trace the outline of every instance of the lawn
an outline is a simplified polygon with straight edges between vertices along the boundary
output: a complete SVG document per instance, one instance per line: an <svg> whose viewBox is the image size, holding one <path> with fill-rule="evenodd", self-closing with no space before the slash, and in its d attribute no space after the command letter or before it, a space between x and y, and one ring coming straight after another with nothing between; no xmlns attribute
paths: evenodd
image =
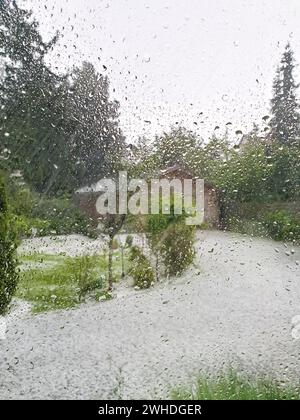
<svg viewBox="0 0 300 420"><path fill-rule="evenodd" d="M85 300L87 296L96 300L105 293L107 277L107 256L103 255L85 256L72 258L62 255L37 254L39 253L20 257L20 279L17 290L16 296L29 302L32 304L32 311L36 313L51 310L72 308ZM113 258L113 268L116 282L121 276L121 259L119 250L115 250ZM127 257L125 254L125 263L127 263Z"/></svg>

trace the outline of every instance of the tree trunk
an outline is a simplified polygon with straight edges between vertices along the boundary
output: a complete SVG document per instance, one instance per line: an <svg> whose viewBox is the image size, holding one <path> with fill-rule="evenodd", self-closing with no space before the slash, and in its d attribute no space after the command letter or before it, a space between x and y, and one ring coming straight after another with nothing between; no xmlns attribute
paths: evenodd
<svg viewBox="0 0 300 420"><path fill-rule="evenodd" d="M155 268L156 280L158 283L159 279L159 257L157 253L156 255L156 261Z"/></svg>
<svg viewBox="0 0 300 420"><path fill-rule="evenodd" d="M121 257L122 271L121 278L123 279L125 277L124 266L124 248L122 244L121 247Z"/></svg>
<svg viewBox="0 0 300 420"><path fill-rule="evenodd" d="M113 236L111 237L109 237L109 241L108 260L108 291L111 291L113 287L113 277L112 266L113 248Z"/></svg>

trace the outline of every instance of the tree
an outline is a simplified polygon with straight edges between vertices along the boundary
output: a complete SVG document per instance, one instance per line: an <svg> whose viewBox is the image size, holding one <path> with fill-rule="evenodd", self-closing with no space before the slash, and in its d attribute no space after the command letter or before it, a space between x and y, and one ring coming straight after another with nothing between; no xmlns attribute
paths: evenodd
<svg viewBox="0 0 300 420"><path fill-rule="evenodd" d="M1 97L0 101L1 109L0 119L2 130L2 147L10 150L10 157L9 162L10 170L19 169L23 170L24 178L40 192L51 189L56 178L57 169L60 165L64 167L64 180L66 172L66 165L62 165L62 161L67 161L62 152L64 148L64 139L61 133L61 128L63 121L63 116L60 108L63 85L63 78L56 75L45 65L45 57L51 51L57 40L57 35L48 43L44 42L39 32L38 24L32 17L31 12L20 8L15 1L7 0L0 0L0 24L1 28L0 37L0 55L5 62L4 77L0 86Z"/></svg>
<svg viewBox="0 0 300 420"><path fill-rule="evenodd" d="M189 131L182 127L172 128L169 133L165 133L161 136L156 138L154 145L154 149L157 160L157 167L161 169L177 164L190 168L193 161L197 158L197 154L200 150L199 146L200 142L197 136L193 132Z"/></svg>
<svg viewBox="0 0 300 420"><path fill-rule="evenodd" d="M125 140L118 126L118 112L119 104L115 101L109 100L109 81L107 77L97 73L92 63L84 62L80 68L75 68L71 74L71 82L70 91L66 106L66 118L69 123L68 130L69 134L68 138L70 153L70 157L76 170L75 178L77 186L81 186L86 183L91 183L97 181L104 176L113 176L120 167L125 144Z"/></svg>
<svg viewBox="0 0 300 420"><path fill-rule="evenodd" d="M273 97L271 101L271 109L272 117L270 121L271 133L271 138L282 144L286 144L293 145L299 143L300 132L299 127L300 122L299 115L299 105L297 99L296 90L298 86L295 82L293 74L295 66L293 52L289 43L288 43L283 54L280 65L277 69L275 78L273 84Z"/></svg>
<svg viewBox="0 0 300 420"><path fill-rule="evenodd" d="M16 269L15 249L16 247L13 233L12 233L8 210L5 187L3 179L0 176L0 315L4 315L6 312L16 288L18 277Z"/></svg>
<svg viewBox="0 0 300 420"><path fill-rule="evenodd" d="M114 172L120 163L124 139L118 127L118 103L109 99L109 79L97 73L92 64L83 62L82 67L73 69L70 74L56 75L45 63L46 56L54 48L58 34L48 43L44 42L39 32L39 25L32 17L31 12L20 8L13 0L0 0L0 56L5 61L4 77L0 84L0 112L1 140L0 153L9 149L9 170L22 170L25 180L38 192L50 195L58 195L62 193L71 193L76 187L95 181L104 175L109 176Z"/></svg>

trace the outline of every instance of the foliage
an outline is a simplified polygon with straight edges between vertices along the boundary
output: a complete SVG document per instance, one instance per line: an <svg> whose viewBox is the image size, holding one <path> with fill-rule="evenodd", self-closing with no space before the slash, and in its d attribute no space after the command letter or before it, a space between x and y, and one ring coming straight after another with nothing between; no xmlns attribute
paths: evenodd
<svg viewBox="0 0 300 420"><path fill-rule="evenodd" d="M230 160L221 163L219 169L214 175L214 181L217 187L221 189L227 200L233 200L241 202L246 201L250 201L266 195L268 190L267 180L270 175L271 169L269 165L268 159L265 153L265 149L262 143L251 143L246 145L241 152L232 150L230 154Z"/></svg>
<svg viewBox="0 0 300 420"><path fill-rule="evenodd" d="M34 220L42 220L47 222L45 226L41 226L41 232L43 235L48 234L55 233L59 235L75 233L82 234L93 237L97 236L96 235L92 221L85 215L67 198L57 198L49 199L43 198L34 205L31 215Z"/></svg>
<svg viewBox="0 0 300 420"><path fill-rule="evenodd" d="M36 218L28 218L24 216L13 216L11 220L13 224L16 235L19 241L23 238L30 237L33 235L38 236L42 236L49 235L55 231L51 228L51 224L49 221Z"/></svg>
<svg viewBox="0 0 300 420"><path fill-rule="evenodd" d="M126 238L126 245L128 248L132 247L133 243L133 239L132 235L127 235Z"/></svg>
<svg viewBox="0 0 300 420"><path fill-rule="evenodd" d="M93 221L88 218L81 210L77 208L70 198L66 197L54 198L48 198L45 196L40 196L32 191L24 182L16 181L10 176L5 175L5 183L8 193L8 203L12 221L18 238L28 237L33 234L37 236L43 236L53 234L63 235L64 234L83 234L92 237L96 237L96 230Z"/></svg>
<svg viewBox="0 0 300 420"><path fill-rule="evenodd" d="M32 303L33 307L33 312L38 312L57 309L65 309L73 307L82 301L88 292L101 288L104 284L104 274L106 267L105 259L102 257L91 257L85 256L76 258L51 256L36 255L29 257L23 257L23 261L30 262L29 269L21 273L20 280L17 291L17 296Z"/></svg>
<svg viewBox="0 0 300 420"><path fill-rule="evenodd" d="M189 131L182 127L173 127L169 133L164 133L161 137L156 137L154 145L155 154L157 159L156 167L162 169L173 165L177 163L183 165L189 167L191 160L193 160L195 155L195 151L200 144L200 140L193 132Z"/></svg>
<svg viewBox="0 0 300 420"><path fill-rule="evenodd" d="M194 237L195 230L194 226L189 226L184 223L173 223L168 226L161 242L161 254L163 263L165 267L167 276L179 275L192 264L195 254L194 246L195 236Z"/></svg>
<svg viewBox="0 0 300 420"><path fill-rule="evenodd" d="M109 79L96 71L92 64L86 62L72 70L70 74L60 75L55 74L46 63L49 53L56 45L58 34L46 44L41 37L37 21L32 18L32 14L18 6L15 1L3 0L0 4L1 47L0 53L5 65L4 76L0 83L1 100L0 98L1 112L0 118L1 132L0 155L6 149L8 158L5 163L8 171L21 170L25 180L32 188L40 193L59 196L66 192L71 193L76 187L97 180L105 174L112 174L120 164L120 159L123 152L124 139L118 126L118 103L109 99Z"/></svg>
<svg viewBox="0 0 300 420"><path fill-rule="evenodd" d="M67 269L70 273L71 279L77 285L78 289L78 298L80 302L87 293L97 288L102 287L102 283L99 279L95 270L97 267L95 263L95 259L91 257L87 256L83 256L67 261Z"/></svg>
<svg viewBox="0 0 300 420"><path fill-rule="evenodd" d="M15 256L16 243L15 236L10 219L9 218L8 207L5 188L2 178L0 178L0 315L3 315L7 310L15 291L18 280L17 268L17 264Z"/></svg>
<svg viewBox="0 0 300 420"><path fill-rule="evenodd" d="M269 190L273 196L278 196L285 200L300 200L300 146L292 145L285 145L273 144L271 149L269 147L268 163L271 168L270 175L268 179Z"/></svg>
<svg viewBox="0 0 300 420"><path fill-rule="evenodd" d="M156 259L156 277L158 280L159 272L159 268L161 264L164 266L166 275L174 275L181 274L192 262L194 258L194 227L186 225L185 220L186 215L184 213L181 215L174 214L174 208L171 204L170 214L147 215L146 233L149 245Z"/></svg>
<svg viewBox="0 0 300 420"><path fill-rule="evenodd" d="M293 74L295 66L293 52L289 43L288 43L283 54L280 65L277 70L273 85L273 97L271 103L271 111L273 116L270 122L271 132L271 137L279 143L292 145L299 144L299 125L300 121L299 112L299 107L296 90L298 86L295 82Z"/></svg>
<svg viewBox="0 0 300 420"><path fill-rule="evenodd" d="M222 373L217 377L213 377L207 378L203 377L199 377L193 389L179 388L172 391L172 399L189 400L300 400L300 390L298 386L284 385L268 378L252 378L229 369L229 372Z"/></svg>
<svg viewBox="0 0 300 420"><path fill-rule="evenodd" d="M300 217L298 220L294 218L289 214L286 211L280 210L267 214L264 221L264 225L266 226L268 232L271 237L277 240L300 240Z"/></svg>
<svg viewBox="0 0 300 420"><path fill-rule="evenodd" d="M131 266L129 270L129 273L132 277L134 281L134 285L142 289L145 288L149 288L153 283L155 279L153 269L150 262L147 258L137 246L133 246L130 250L129 262L131 262Z"/></svg>
<svg viewBox="0 0 300 420"><path fill-rule="evenodd" d="M118 102L109 100L109 82L108 77L98 73L91 63L84 62L81 67L74 68L70 76L70 87L71 93L68 97L66 102L68 126L67 130L72 139L71 148L69 157L73 163L73 166L76 170L76 185L80 186L97 181L104 176L108 177L113 175L120 168L121 164L120 159L123 153L124 139L118 127L118 110L119 106Z"/></svg>

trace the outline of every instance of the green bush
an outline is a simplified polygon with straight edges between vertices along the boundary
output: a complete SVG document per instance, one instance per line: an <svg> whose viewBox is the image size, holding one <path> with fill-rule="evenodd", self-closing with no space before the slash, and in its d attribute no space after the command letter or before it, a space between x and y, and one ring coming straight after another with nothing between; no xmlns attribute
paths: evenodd
<svg viewBox="0 0 300 420"><path fill-rule="evenodd" d="M17 262L15 258L16 241L8 211L8 207L5 188L2 178L0 178L0 315L3 315L7 311L13 295L15 291L18 279L17 268Z"/></svg>
<svg viewBox="0 0 300 420"><path fill-rule="evenodd" d="M50 221L38 219L39 218L30 218L23 216L13 216L12 221L17 237L19 240L25 237L29 237L35 234L35 236L44 236L51 233L51 225Z"/></svg>
<svg viewBox="0 0 300 420"><path fill-rule="evenodd" d="M25 186L16 186L16 185L8 191L9 197L9 203L12 213L17 215L21 215L25 216L30 217L36 198L29 188Z"/></svg>
<svg viewBox="0 0 300 420"><path fill-rule="evenodd" d="M248 219L244 219L240 217L234 216L232 217L228 217L226 225L226 229L230 231L236 232L248 235L255 237L264 237L268 236L268 232L266 226L261 221L254 219L256 218Z"/></svg>
<svg viewBox="0 0 300 420"><path fill-rule="evenodd" d="M173 223L169 225L164 234L160 246L162 259L168 276L179 275L193 262L195 254L194 246L195 236L195 228L192 226L187 226L184 221L179 223Z"/></svg>
<svg viewBox="0 0 300 420"><path fill-rule="evenodd" d="M80 302L87 293L98 288L102 287L102 283L95 271L95 258L87 256L82 256L84 257L79 257L69 260L66 265L66 269L70 274L71 280L77 285L78 293L78 298Z"/></svg>
<svg viewBox="0 0 300 420"><path fill-rule="evenodd" d="M140 288L149 288L154 281L154 273L151 264L147 258L137 246L133 246L130 250L129 262L131 262L131 266L129 270L129 273L132 277L134 281L134 285Z"/></svg>
<svg viewBox="0 0 300 420"><path fill-rule="evenodd" d="M12 215L18 238L31 236L34 229L36 236L43 236L53 234L59 235L76 233L86 235L92 237L96 237L96 231L91 220L76 207L69 198L50 198L39 196L33 192L25 185L19 183L6 174L5 179L5 184L9 198L8 203L10 212Z"/></svg>
<svg viewBox="0 0 300 420"><path fill-rule="evenodd" d="M86 235L92 237L97 237L91 220L85 215L68 199L45 199L45 198L36 203L32 211L32 218L36 220L44 220L48 222L42 231L44 235L53 233L54 232L59 235L77 233Z"/></svg>
<svg viewBox="0 0 300 420"><path fill-rule="evenodd" d="M188 226L185 222L186 215L184 214L180 215L174 214L172 206L171 208L170 214L164 215L166 214L149 215L147 220L146 231L149 245L156 259L156 276L158 279L161 263L164 267L167 276L176 275L180 275L193 261L195 253L193 245L195 240L195 228L192 226Z"/></svg>
<svg viewBox="0 0 300 420"><path fill-rule="evenodd" d="M293 217L284 210L277 211L268 213L265 217L264 224L266 227L269 235L273 238L277 240L296 240L300 239L300 221Z"/></svg>

